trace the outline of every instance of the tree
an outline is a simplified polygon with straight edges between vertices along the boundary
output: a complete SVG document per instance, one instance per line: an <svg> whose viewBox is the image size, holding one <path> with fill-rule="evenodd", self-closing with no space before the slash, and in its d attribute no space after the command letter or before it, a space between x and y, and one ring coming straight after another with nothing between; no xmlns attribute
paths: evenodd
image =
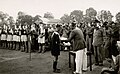
<svg viewBox="0 0 120 74"><path fill-rule="evenodd" d="M25 24L31 25L33 22L33 17L30 15L26 14L23 12L19 11L18 14L18 18L16 19L17 23L15 24L20 25L20 24L23 25L27 25Z"/></svg>
<svg viewBox="0 0 120 74"><path fill-rule="evenodd" d="M113 16L110 11L105 10L101 10L97 16L97 18L103 22L108 21L106 22L111 22L113 17Z"/></svg>
<svg viewBox="0 0 120 74"><path fill-rule="evenodd" d="M79 10L75 10L71 12L70 15L71 20L73 20L79 23L82 22L83 16L83 11Z"/></svg>
<svg viewBox="0 0 120 74"><path fill-rule="evenodd" d="M97 12L94 8L90 7L89 9L86 9L86 13L85 17L89 18L89 22L91 22L95 20L96 18Z"/></svg>
<svg viewBox="0 0 120 74"><path fill-rule="evenodd" d="M9 15L6 13L2 13L4 12L0 11L0 18L3 22Z"/></svg>
<svg viewBox="0 0 120 74"><path fill-rule="evenodd" d="M18 12L18 16L16 20L18 25L21 25L19 24L23 25L24 23L23 17L24 18L25 17L25 13L20 11Z"/></svg>
<svg viewBox="0 0 120 74"><path fill-rule="evenodd" d="M34 22L32 21L33 19L31 15L26 15L22 18L22 22L23 24L28 23L26 24L30 25Z"/></svg>
<svg viewBox="0 0 120 74"><path fill-rule="evenodd" d="M67 14L65 14L60 18L62 23L70 23L70 16Z"/></svg>
<svg viewBox="0 0 120 74"><path fill-rule="evenodd" d="M20 17L25 15L25 13L21 11L19 11L18 14L18 18L20 18Z"/></svg>
<svg viewBox="0 0 120 74"><path fill-rule="evenodd" d="M8 25L12 26L15 22L12 16L9 16L7 20L8 24Z"/></svg>
<svg viewBox="0 0 120 74"><path fill-rule="evenodd" d="M1 11L0 12L0 20L1 20L0 24L2 27L5 23L7 26L7 20L5 19L7 19L9 15L8 14Z"/></svg>
<svg viewBox="0 0 120 74"><path fill-rule="evenodd" d="M41 16L39 15L35 15L37 16L33 17L33 22L40 20Z"/></svg>
<svg viewBox="0 0 120 74"><path fill-rule="evenodd" d="M86 15L89 17L95 17L97 15L97 11L93 8L91 7L88 9L86 9Z"/></svg>
<svg viewBox="0 0 120 74"><path fill-rule="evenodd" d="M44 18L53 19L54 17L52 13L51 12L47 12L45 13L44 14Z"/></svg>

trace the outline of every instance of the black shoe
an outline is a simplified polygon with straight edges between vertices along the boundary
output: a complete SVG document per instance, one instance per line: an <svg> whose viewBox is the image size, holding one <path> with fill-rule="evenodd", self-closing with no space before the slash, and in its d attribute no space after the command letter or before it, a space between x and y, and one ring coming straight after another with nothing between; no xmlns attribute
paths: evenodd
<svg viewBox="0 0 120 74"><path fill-rule="evenodd" d="M82 70L83 72L87 72L87 70Z"/></svg>
<svg viewBox="0 0 120 74"><path fill-rule="evenodd" d="M80 73L74 72L72 73L74 74L78 74Z"/></svg>
<svg viewBox="0 0 120 74"><path fill-rule="evenodd" d="M99 66L103 66L103 63L99 63Z"/></svg>
<svg viewBox="0 0 120 74"><path fill-rule="evenodd" d="M25 52L25 50L21 50L21 52Z"/></svg>
<svg viewBox="0 0 120 74"><path fill-rule="evenodd" d="M38 51L38 53L41 53L41 51Z"/></svg>
<svg viewBox="0 0 120 74"><path fill-rule="evenodd" d="M60 69L56 69L52 71L55 73L60 73Z"/></svg>

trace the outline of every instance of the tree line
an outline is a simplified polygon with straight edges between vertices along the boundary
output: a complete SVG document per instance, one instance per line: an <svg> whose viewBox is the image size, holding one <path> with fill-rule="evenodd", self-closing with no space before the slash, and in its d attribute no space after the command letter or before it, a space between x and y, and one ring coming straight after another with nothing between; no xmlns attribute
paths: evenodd
<svg viewBox="0 0 120 74"><path fill-rule="evenodd" d="M70 11L70 15L66 14L64 14L60 19L62 24L63 23L71 23L72 21L76 21L78 23L82 23L84 22L89 23L97 19L98 20L102 22L108 21L106 22L111 22L113 17L114 17L110 11L106 10L102 10L98 12L93 8L91 7L87 9L86 8L86 12L84 15L82 10L75 10L71 12ZM17 19L14 20L14 18L8 14L1 11L0 12L0 26L4 26L2 25L4 24L12 26L15 24L18 25L22 24L22 25L26 24L26 23L30 25L36 21L41 19L40 18L43 16L39 15L34 16L34 17L21 11L19 11L17 15ZM54 15L50 12L46 12L43 17L49 19L54 19ZM116 17L116 21L119 22L120 22L120 12L118 12L115 17Z"/></svg>
<svg viewBox="0 0 120 74"><path fill-rule="evenodd" d="M87 9L86 8L86 12L84 15L82 10L75 10L70 13L70 15L66 14L65 14L61 17L61 21L64 23L72 23L70 22L75 20L78 24L79 23L83 22L82 23L84 22L89 23L97 19L98 20L102 22L111 22L113 17L114 17L110 11L108 10L102 10L98 12L93 8L91 7ZM115 17L116 17L116 22L120 22L120 12L118 12Z"/></svg>

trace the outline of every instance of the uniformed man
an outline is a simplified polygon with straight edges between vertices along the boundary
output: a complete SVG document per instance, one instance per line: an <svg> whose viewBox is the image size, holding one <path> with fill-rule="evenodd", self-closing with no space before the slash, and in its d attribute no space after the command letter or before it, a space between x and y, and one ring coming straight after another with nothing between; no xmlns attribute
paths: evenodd
<svg viewBox="0 0 120 74"><path fill-rule="evenodd" d="M16 48L17 36L17 29L15 24L13 31L13 47L14 51Z"/></svg>
<svg viewBox="0 0 120 74"><path fill-rule="evenodd" d="M39 53L43 52L44 54L45 50L45 30L43 26L43 24L41 24L40 29L40 34L38 38L39 48L40 46L39 51Z"/></svg>
<svg viewBox="0 0 120 74"><path fill-rule="evenodd" d="M19 30L19 26L17 24L16 29L16 35L17 37L16 42L16 46L17 44L18 48L16 48L16 50L20 50L20 36L19 32L20 34Z"/></svg>
<svg viewBox="0 0 120 74"><path fill-rule="evenodd" d="M9 25L7 31L8 33L7 38L8 48L11 49L12 36L13 32L11 28L10 27Z"/></svg>
<svg viewBox="0 0 120 74"><path fill-rule="evenodd" d="M33 48L31 48L33 52L36 52L34 51L38 49L38 33L36 28L35 27L35 23L31 25L31 43L32 41L31 47Z"/></svg>
<svg viewBox="0 0 120 74"><path fill-rule="evenodd" d="M103 32L104 46L104 58L109 59L112 57L111 54L111 39L112 29L108 26L108 22L104 22L103 24L104 28Z"/></svg>
<svg viewBox="0 0 120 74"><path fill-rule="evenodd" d="M27 28L23 25L22 24L21 36L22 47L23 47L21 51L23 52L26 51L27 53L26 48L27 44L26 46L27 38L27 29L26 31Z"/></svg>
<svg viewBox="0 0 120 74"><path fill-rule="evenodd" d="M76 64L76 72L75 70L74 74L82 74L82 70L86 71L87 69L87 57L85 53L87 52L85 52L86 50L86 46L84 36L82 30L77 27L76 28L76 24L74 21L71 26L72 30L68 39L69 41L73 40L74 41L73 46L73 51L75 52L76 56L75 60Z"/></svg>
<svg viewBox="0 0 120 74"><path fill-rule="evenodd" d="M5 48L7 44L5 43L7 43L6 39L7 29L6 31L6 26L4 25L2 30L1 39L2 43L2 47Z"/></svg>
<svg viewBox="0 0 120 74"><path fill-rule="evenodd" d="M19 48L17 49L21 50L21 25L20 24L18 30L18 34L19 42L18 40Z"/></svg>
<svg viewBox="0 0 120 74"><path fill-rule="evenodd" d="M50 45L51 49L51 53L54 58L53 63L53 72L58 73L60 73L60 69L57 68L58 61L58 57L60 54L60 34L58 33L60 30L60 25L56 25L56 29L53 33L51 37L51 41Z"/></svg>

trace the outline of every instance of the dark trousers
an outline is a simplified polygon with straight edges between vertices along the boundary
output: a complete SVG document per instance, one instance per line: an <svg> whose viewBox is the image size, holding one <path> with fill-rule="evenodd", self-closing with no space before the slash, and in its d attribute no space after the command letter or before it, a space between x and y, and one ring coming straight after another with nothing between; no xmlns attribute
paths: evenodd
<svg viewBox="0 0 120 74"><path fill-rule="evenodd" d="M54 70L58 69L57 68L58 56L54 56L53 67Z"/></svg>
<svg viewBox="0 0 120 74"><path fill-rule="evenodd" d="M102 55L103 51L103 50L101 46L94 46L94 51L95 59L96 63L103 63L103 55L102 57L103 53Z"/></svg>

